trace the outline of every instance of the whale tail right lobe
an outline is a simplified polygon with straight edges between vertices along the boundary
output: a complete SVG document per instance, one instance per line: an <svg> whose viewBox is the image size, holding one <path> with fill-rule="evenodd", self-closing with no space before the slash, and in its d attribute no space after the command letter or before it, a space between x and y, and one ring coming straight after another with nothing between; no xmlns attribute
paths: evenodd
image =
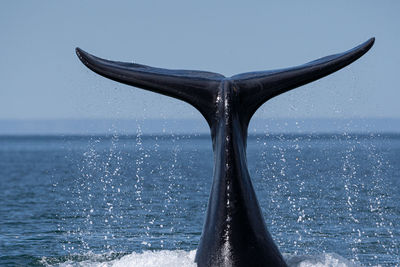
<svg viewBox="0 0 400 267"><path fill-rule="evenodd" d="M240 74L231 77L239 89L239 97L241 104L242 111L244 114L243 121L247 126L252 116L260 106L268 100L278 95L326 76L350 64L358 59L366 53L374 44L375 38L372 38L367 41L352 49L345 52L324 57L299 66L279 70L252 72Z"/></svg>

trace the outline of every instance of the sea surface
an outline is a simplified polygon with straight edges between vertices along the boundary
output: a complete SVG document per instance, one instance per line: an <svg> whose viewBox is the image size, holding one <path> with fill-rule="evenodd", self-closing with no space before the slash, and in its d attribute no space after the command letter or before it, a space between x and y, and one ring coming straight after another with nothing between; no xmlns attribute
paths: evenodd
<svg viewBox="0 0 400 267"><path fill-rule="evenodd" d="M0 136L0 266L195 266L193 261L201 233L212 178L213 156L209 135L142 135L139 128L137 135L125 136L114 134L107 136ZM284 135L251 135L248 142L247 155L250 174L269 230L290 266L400 266L400 134L343 134Z"/></svg>

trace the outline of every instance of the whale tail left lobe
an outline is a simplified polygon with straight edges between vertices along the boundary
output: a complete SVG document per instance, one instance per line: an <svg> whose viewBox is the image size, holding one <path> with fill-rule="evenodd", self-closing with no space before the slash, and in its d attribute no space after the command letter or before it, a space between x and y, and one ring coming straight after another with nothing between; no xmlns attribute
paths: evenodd
<svg viewBox="0 0 400 267"><path fill-rule="evenodd" d="M79 48L76 48L76 53L83 64L96 73L118 82L148 90L182 100L194 106L206 119L210 126L214 111L214 100L216 92L221 80L225 78L222 74L202 71L184 70L172 70L152 67L140 64L119 62L102 59L88 53Z"/></svg>

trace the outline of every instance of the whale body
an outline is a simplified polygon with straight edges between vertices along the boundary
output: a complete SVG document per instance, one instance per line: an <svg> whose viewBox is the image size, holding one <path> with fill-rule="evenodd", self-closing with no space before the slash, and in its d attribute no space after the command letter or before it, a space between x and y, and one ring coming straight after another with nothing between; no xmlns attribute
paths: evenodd
<svg viewBox="0 0 400 267"><path fill-rule="evenodd" d="M162 94L182 100L192 105L204 116L210 128L214 155L214 176L201 238L198 247L195 260L198 266L287 266L266 227L248 171L246 157L247 129L252 116L260 106L268 100L280 94L328 75L350 64L366 53L373 45L374 37L362 44L346 52L329 56L295 67L285 69L244 73L227 78L217 73L201 71L161 69L139 64L118 62L101 59L76 47L76 53L83 64L93 71L112 80Z"/></svg>

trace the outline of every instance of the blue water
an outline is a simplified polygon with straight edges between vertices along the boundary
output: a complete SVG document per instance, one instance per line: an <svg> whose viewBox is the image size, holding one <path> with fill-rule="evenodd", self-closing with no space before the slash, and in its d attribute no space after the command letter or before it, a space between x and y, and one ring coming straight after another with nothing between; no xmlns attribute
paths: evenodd
<svg viewBox="0 0 400 267"><path fill-rule="evenodd" d="M58 136L28 136L0 137L0 266L106 266L110 265L155 266L172 266L192 261L200 236L211 183L213 158L210 136L142 136L139 131L138 136L94 136L90 137ZM263 135L250 137L247 150L249 170L269 230L291 266L319 266L349 266L353 264L368 266L399 266L400 257L400 134L372 135L320 135Z"/></svg>

